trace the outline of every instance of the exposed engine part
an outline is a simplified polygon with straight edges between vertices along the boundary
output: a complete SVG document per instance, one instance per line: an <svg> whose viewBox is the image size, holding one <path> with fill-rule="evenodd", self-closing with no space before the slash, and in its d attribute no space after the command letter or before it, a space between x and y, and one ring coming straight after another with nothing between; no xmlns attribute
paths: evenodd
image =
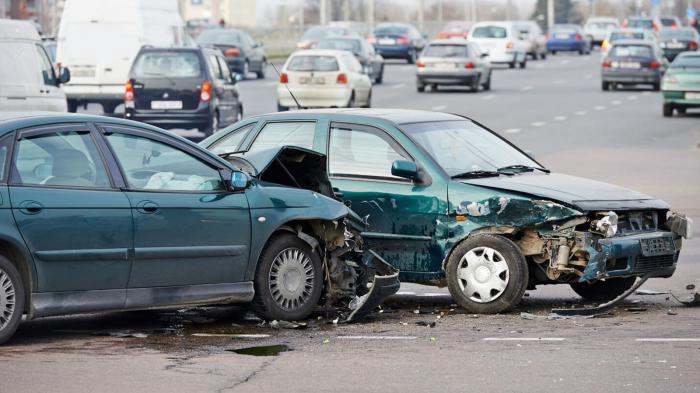
<svg viewBox="0 0 700 393"><path fill-rule="evenodd" d="M606 237L610 237L614 236L617 232L618 226L618 215L614 211L610 211L606 213L598 213L604 215L600 219L591 221L591 231L598 233Z"/></svg>
<svg viewBox="0 0 700 393"><path fill-rule="evenodd" d="M565 238L561 238L560 241L557 252L556 265L556 270L564 270L568 268L569 257L570 249Z"/></svg>

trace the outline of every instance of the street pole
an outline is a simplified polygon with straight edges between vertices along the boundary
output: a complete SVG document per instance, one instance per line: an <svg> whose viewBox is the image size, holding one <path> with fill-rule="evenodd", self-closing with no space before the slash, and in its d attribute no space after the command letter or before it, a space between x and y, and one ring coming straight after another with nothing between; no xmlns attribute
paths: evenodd
<svg viewBox="0 0 700 393"><path fill-rule="evenodd" d="M367 0L367 23L368 31L370 31L371 32L374 26L374 0Z"/></svg>
<svg viewBox="0 0 700 393"><path fill-rule="evenodd" d="M477 0L471 0L471 17L473 22L477 22L478 20L478 13Z"/></svg>
<svg viewBox="0 0 700 393"><path fill-rule="evenodd" d="M419 30L423 32L424 26L424 0L420 0L419 3L418 16L418 20Z"/></svg>
<svg viewBox="0 0 700 393"><path fill-rule="evenodd" d="M511 11L512 5L511 0L507 0L506 9L506 20L510 20L512 19L511 15Z"/></svg>
<svg viewBox="0 0 700 393"><path fill-rule="evenodd" d="M319 11L319 21L320 25L326 25L327 23L327 0L320 0Z"/></svg>
<svg viewBox="0 0 700 393"><path fill-rule="evenodd" d="M554 13L554 0L547 0L547 24L548 30L551 29L555 22Z"/></svg>
<svg viewBox="0 0 700 393"><path fill-rule="evenodd" d="M442 26L443 16L443 2L442 0L438 0L438 26Z"/></svg>

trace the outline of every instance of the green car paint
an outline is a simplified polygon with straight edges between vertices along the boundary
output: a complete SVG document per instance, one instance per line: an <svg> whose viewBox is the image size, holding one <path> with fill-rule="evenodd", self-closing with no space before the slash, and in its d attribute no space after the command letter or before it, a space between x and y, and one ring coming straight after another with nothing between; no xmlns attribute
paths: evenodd
<svg viewBox="0 0 700 393"><path fill-rule="evenodd" d="M696 52L684 52L677 56L666 72L662 81L662 92L665 105L682 109L700 107L700 53Z"/></svg>

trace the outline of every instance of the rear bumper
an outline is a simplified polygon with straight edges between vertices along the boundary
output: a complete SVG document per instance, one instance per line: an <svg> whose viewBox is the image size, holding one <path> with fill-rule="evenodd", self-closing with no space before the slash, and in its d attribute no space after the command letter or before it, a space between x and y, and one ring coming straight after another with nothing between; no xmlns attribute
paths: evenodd
<svg viewBox="0 0 700 393"><path fill-rule="evenodd" d="M464 72L466 71L456 72L436 72L424 71L416 74L416 80L419 85L431 84L446 85L469 85L473 84L475 79L479 77L478 73L475 71Z"/></svg>
<svg viewBox="0 0 700 393"><path fill-rule="evenodd" d="M211 119L211 111L208 105L207 107L194 110L164 111L154 110L146 110L127 108L125 111L125 118L146 123L166 129L181 128L190 128L205 129L210 125Z"/></svg>
<svg viewBox="0 0 700 393"><path fill-rule="evenodd" d="M330 88L308 87L301 87L295 86L290 88L294 96L302 107L311 108L320 108L343 107L347 106L352 92L352 88ZM277 92L279 105L287 107L296 107L296 103L289 93L286 88L282 86L278 86Z"/></svg>
<svg viewBox="0 0 700 393"><path fill-rule="evenodd" d="M641 70L627 70L623 71L618 70L614 71L602 71L602 79L604 82L625 83L655 84L661 82L661 74L659 71Z"/></svg>
<svg viewBox="0 0 700 393"><path fill-rule="evenodd" d="M380 55L385 58L409 58L410 54L413 49L413 46L395 45L375 45L375 51Z"/></svg>
<svg viewBox="0 0 700 393"><path fill-rule="evenodd" d="M585 49L585 42L583 41L561 42L558 42L548 42L547 47L548 51L580 51Z"/></svg>

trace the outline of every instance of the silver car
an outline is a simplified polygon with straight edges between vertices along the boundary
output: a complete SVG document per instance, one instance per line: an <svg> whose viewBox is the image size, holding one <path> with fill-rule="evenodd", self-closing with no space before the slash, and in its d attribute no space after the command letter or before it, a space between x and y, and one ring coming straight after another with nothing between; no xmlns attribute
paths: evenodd
<svg viewBox="0 0 700 393"><path fill-rule="evenodd" d="M426 86L430 85L432 90L436 90L439 85L466 86L470 87L472 91L478 92L480 85L485 90L490 90L491 80L491 67L487 54L481 51L478 44L464 40L446 39L448 40L434 40L426 46L416 64L416 86L418 92L424 92Z"/></svg>

